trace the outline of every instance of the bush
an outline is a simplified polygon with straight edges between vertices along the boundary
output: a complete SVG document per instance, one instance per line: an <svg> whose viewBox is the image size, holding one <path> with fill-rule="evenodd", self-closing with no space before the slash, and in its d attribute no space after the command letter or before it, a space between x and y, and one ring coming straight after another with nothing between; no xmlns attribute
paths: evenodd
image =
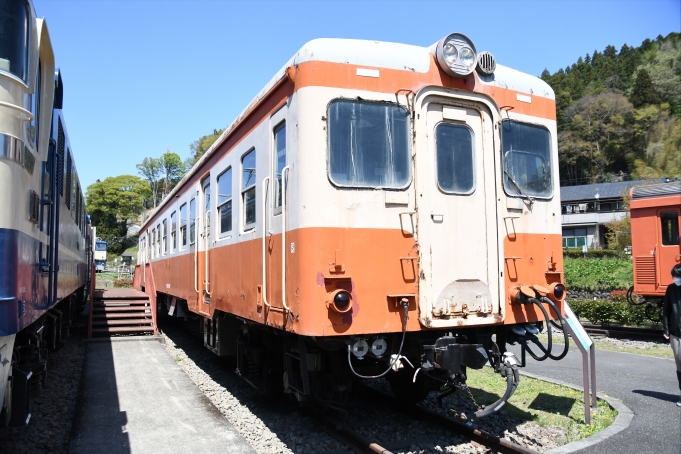
<svg viewBox="0 0 681 454"><path fill-rule="evenodd" d="M122 280L115 280L113 284L114 289L115 288L132 288L133 284L133 280L126 280L120 279Z"/></svg>
<svg viewBox="0 0 681 454"><path fill-rule="evenodd" d="M613 301L618 302L628 303L627 298L627 290L613 290L610 292L611 298Z"/></svg>
<svg viewBox="0 0 681 454"><path fill-rule="evenodd" d="M578 318L587 320L595 324L614 324L632 326L641 326L647 319L645 312L645 305L630 305L626 302L605 300L572 300L568 302Z"/></svg>
<svg viewBox="0 0 681 454"><path fill-rule="evenodd" d="M611 258L620 259L629 259L629 256L622 251L614 250L599 250L589 249L587 252L587 259ZM583 259L584 255L580 249L563 249L563 258L579 259Z"/></svg>
<svg viewBox="0 0 681 454"><path fill-rule="evenodd" d="M587 260L569 259L564 260L564 273L565 283L568 289L582 289L592 291L609 291L617 289L627 289L633 285L633 273L631 260L627 259L607 259Z"/></svg>

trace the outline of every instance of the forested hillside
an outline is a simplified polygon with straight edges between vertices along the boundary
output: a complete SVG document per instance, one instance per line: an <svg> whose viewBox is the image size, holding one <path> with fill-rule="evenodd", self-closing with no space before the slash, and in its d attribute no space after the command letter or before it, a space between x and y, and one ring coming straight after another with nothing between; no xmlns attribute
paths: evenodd
<svg viewBox="0 0 681 454"><path fill-rule="evenodd" d="M681 33L671 33L665 37L659 36L654 40L646 40L638 47L623 46L619 51L613 46L607 46L602 52L596 51L573 64L551 75L546 69L540 77L551 85L556 94L561 186L633 179L681 176Z"/></svg>

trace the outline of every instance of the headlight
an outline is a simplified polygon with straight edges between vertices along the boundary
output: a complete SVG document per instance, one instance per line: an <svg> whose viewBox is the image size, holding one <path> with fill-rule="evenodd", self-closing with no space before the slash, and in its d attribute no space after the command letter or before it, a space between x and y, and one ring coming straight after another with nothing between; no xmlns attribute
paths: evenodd
<svg viewBox="0 0 681 454"><path fill-rule="evenodd" d="M463 64L468 68L472 68L470 67L475 63L476 59L475 53L468 47L465 47L461 49L460 55L460 59Z"/></svg>
<svg viewBox="0 0 681 454"><path fill-rule="evenodd" d="M449 35L438 42L435 50L436 58L440 67L449 75L453 77L465 77L473 71L476 65L477 57L475 47L470 39L464 35L459 33L455 33Z"/></svg>

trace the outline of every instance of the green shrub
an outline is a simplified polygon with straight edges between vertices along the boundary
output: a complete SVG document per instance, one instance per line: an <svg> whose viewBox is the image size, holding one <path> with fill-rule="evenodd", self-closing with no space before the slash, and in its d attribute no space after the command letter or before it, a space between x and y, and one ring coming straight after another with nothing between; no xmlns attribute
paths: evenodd
<svg viewBox="0 0 681 454"><path fill-rule="evenodd" d="M565 283L568 289L583 289L593 291L609 291L619 289L627 289L633 285L633 273L631 260L627 259L606 259L608 258L589 260L567 258L564 262L564 275Z"/></svg>
<svg viewBox="0 0 681 454"><path fill-rule="evenodd" d="M115 288L132 288L133 282L133 280L126 280L120 279L122 280L115 280L113 284L114 289Z"/></svg>
<svg viewBox="0 0 681 454"><path fill-rule="evenodd" d="M575 314L581 321L585 319L595 324L614 324L632 326L641 326L647 319L645 311L645 304L639 305L631 305L625 302L605 300L570 300L569 303Z"/></svg>
<svg viewBox="0 0 681 454"><path fill-rule="evenodd" d="M628 257L623 251L611 250L599 250L589 249L587 252L587 259L611 258L622 259L628 259L629 255ZM583 259L584 255L580 249L563 249L563 257L566 258L579 259Z"/></svg>

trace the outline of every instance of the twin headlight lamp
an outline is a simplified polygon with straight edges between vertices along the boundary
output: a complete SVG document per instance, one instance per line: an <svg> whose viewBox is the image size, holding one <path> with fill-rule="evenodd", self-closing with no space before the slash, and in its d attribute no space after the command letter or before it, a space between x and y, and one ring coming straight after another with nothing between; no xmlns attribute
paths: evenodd
<svg viewBox="0 0 681 454"><path fill-rule="evenodd" d="M461 33L453 33L440 40L435 47L435 56L440 67L450 76L459 78L467 76L476 69L483 75L489 75L494 72L496 65L494 58L489 52L483 52L478 54L474 45L470 39Z"/></svg>

